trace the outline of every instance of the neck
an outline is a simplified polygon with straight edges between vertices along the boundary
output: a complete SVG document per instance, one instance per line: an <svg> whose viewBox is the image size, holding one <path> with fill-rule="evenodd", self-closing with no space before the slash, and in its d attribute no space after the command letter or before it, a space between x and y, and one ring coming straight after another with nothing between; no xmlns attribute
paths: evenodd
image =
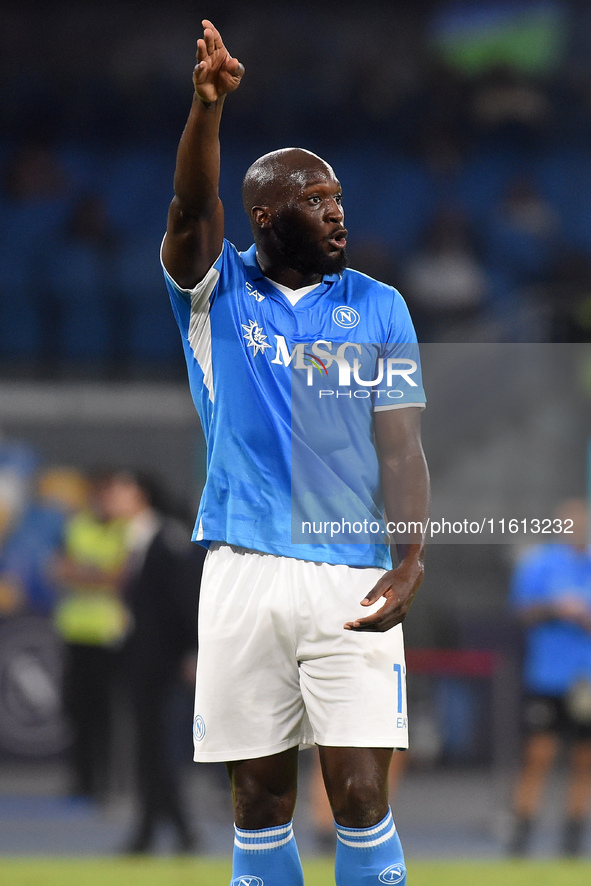
<svg viewBox="0 0 591 886"><path fill-rule="evenodd" d="M257 261L264 275L273 281L294 290L307 286L314 285L320 283L322 279L322 274L316 273L311 273L305 274L288 267L277 259L273 259L267 254L263 248L257 245Z"/></svg>

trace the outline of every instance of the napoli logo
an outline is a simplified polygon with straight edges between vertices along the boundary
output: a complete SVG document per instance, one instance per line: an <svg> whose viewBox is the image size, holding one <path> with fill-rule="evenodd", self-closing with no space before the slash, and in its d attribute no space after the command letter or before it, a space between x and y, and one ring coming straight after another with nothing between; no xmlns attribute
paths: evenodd
<svg viewBox="0 0 591 886"><path fill-rule="evenodd" d="M201 715L197 715L194 719L193 724L193 735L196 741L202 741L205 736L206 730L205 721Z"/></svg>
<svg viewBox="0 0 591 886"><path fill-rule="evenodd" d="M359 313L353 308L346 306L338 306L333 310L332 317L333 321L342 328L350 329L358 325L361 319Z"/></svg>
<svg viewBox="0 0 591 886"><path fill-rule="evenodd" d="M397 863L399 864L391 865L380 873L378 878L381 883L393 885L402 883L406 875L406 869L403 864Z"/></svg>
<svg viewBox="0 0 591 886"><path fill-rule="evenodd" d="M247 875L243 875L243 876L233 879L230 886L264 886L264 881L260 878L256 876Z"/></svg>

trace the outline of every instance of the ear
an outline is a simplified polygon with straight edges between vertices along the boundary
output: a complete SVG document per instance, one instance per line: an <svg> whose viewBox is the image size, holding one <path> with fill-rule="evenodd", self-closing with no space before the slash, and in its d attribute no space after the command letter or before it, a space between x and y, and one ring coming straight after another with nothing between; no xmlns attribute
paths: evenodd
<svg viewBox="0 0 591 886"><path fill-rule="evenodd" d="M268 206L256 206L251 209L251 218L254 225L262 229L267 229L271 227L272 222L270 210Z"/></svg>

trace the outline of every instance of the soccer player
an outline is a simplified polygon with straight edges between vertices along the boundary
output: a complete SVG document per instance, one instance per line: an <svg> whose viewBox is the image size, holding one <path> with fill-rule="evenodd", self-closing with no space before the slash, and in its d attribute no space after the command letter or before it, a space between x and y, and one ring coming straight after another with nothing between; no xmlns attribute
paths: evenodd
<svg viewBox="0 0 591 886"><path fill-rule="evenodd" d="M570 745L566 814L560 847L563 855L576 856L583 852L586 822L591 802L591 557L589 552L587 502L571 498L559 506L554 523L564 528L563 541L533 547L518 561L512 583L511 602L525 630L523 726L525 734L522 766L515 787L513 802L515 821L509 848L510 855L519 856L527 853L537 815L542 807L544 786L558 753L565 744Z"/></svg>
<svg viewBox="0 0 591 886"><path fill-rule="evenodd" d="M219 127L225 96L238 88L245 68L228 53L216 28L206 19L197 45L193 105L178 149L174 189L162 251L166 282L183 341L191 388L207 442L208 473L193 538L209 547L201 587L194 741L196 761L226 761L231 781L235 818L232 885L301 886L304 879L292 828L297 786L298 745L317 745L337 832L336 879L338 886L407 883L404 857L388 803L388 772L393 748L407 747L405 673L401 626L423 577L423 538L429 499L428 475L421 444L419 419L424 400L413 329L403 298L392 288L346 268L346 241L341 186L329 164L307 150L289 147L260 157L246 172L242 196L256 243L242 254L223 237L224 214L218 191L220 168ZM398 533L394 569L386 540L383 510Z"/></svg>

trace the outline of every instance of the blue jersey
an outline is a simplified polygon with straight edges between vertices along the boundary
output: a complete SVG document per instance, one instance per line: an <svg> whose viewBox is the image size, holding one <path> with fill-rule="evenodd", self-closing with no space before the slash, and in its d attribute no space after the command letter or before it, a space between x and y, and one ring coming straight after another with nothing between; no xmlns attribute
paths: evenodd
<svg viewBox="0 0 591 886"><path fill-rule="evenodd" d="M589 632L571 622L556 619L538 624L528 628L526 638L526 652L524 666L524 683L529 692L558 696L564 694L580 677L591 681L591 636ZM565 597L577 598L591 609L591 556L568 545L548 544L530 550L516 568L512 583L511 602L518 609L553 603Z"/></svg>
<svg viewBox="0 0 591 886"><path fill-rule="evenodd" d="M191 390L207 443L207 476L193 538L205 544L221 541L259 551L314 561L362 566L389 566L391 562L383 522L378 460L373 443L373 410L424 404L416 338L405 302L396 290L348 268L340 275L328 275L294 304L260 271L254 247L241 254L226 240L221 254L204 280L192 291L180 289L165 270L166 282L183 342Z"/></svg>

